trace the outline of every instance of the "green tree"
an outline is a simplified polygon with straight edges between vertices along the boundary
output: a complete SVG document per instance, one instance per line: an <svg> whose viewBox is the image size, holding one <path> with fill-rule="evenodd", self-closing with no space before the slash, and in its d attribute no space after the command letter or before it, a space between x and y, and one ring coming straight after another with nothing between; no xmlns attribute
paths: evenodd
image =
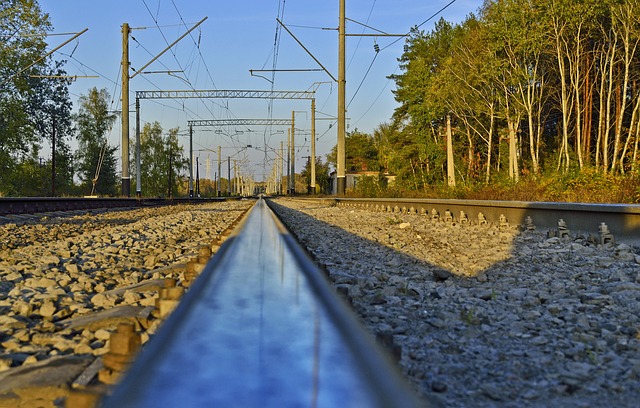
<svg viewBox="0 0 640 408"><path fill-rule="evenodd" d="M330 194L330 170L329 163L323 163L322 159L319 155L316 159L316 167L315 171L316 175L316 183L317 187L316 192L318 194ZM305 180L307 186L310 186L311 182L311 161L310 159L306 161L305 166L301 171L301 175Z"/></svg>
<svg viewBox="0 0 640 408"><path fill-rule="evenodd" d="M374 138L367 134L356 130L346 133L345 140L345 154L346 170L351 172L366 171L379 171L378 152ZM335 145L327 156L327 161L335 166L337 154L337 145Z"/></svg>
<svg viewBox="0 0 640 408"><path fill-rule="evenodd" d="M451 113L452 107L450 103L451 94L457 92L454 86L447 66L464 33L463 27L453 25L441 19L430 34L413 28L408 38L405 51L399 60L403 74L390 76L396 83L395 98L400 105L394 112L393 121L398 130L391 145L393 156L389 161L391 172L397 175L398 186L419 190L434 182L439 182L446 179L446 149L444 137L444 131L447 115Z"/></svg>
<svg viewBox="0 0 640 408"><path fill-rule="evenodd" d="M51 57L43 58L46 52L46 35L52 28L47 14L43 13L36 0L8 0L0 3L0 38L2 42L0 49L0 192L12 195L39 195L43 191L31 191L33 185L24 181L33 178L34 163L39 163L39 153L45 140L52 141L52 136L56 136L56 193L69 193L73 186L73 175L71 155L68 140L72 136L71 107L67 88L70 81L59 78L65 75L61 62L55 62Z"/></svg>
<svg viewBox="0 0 640 408"><path fill-rule="evenodd" d="M158 122L144 124L141 134L141 166L142 172L141 177L142 183L141 190L144 196L173 196L177 194L183 172L188 170L189 162L184 156L183 148L178 143L178 128L170 129L168 135L163 136L163 130Z"/></svg>
<svg viewBox="0 0 640 408"><path fill-rule="evenodd" d="M78 170L81 180L81 188L86 194L115 195L117 191L116 154L116 148L108 145L107 135L115 122L116 116L108 111L110 96L106 89L99 90L95 87L90 89L87 95L81 95L79 101L79 109L75 117L77 128L77 138L79 145L76 155L78 162Z"/></svg>

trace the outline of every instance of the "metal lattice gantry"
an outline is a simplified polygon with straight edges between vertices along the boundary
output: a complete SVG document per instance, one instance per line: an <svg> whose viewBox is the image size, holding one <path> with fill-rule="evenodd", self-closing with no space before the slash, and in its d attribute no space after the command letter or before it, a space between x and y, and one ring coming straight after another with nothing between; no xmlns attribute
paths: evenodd
<svg viewBox="0 0 640 408"><path fill-rule="evenodd" d="M213 120L191 120L187 121L188 126L201 127L230 126L289 126L293 123L291 119L218 119Z"/></svg>
<svg viewBox="0 0 640 408"><path fill-rule="evenodd" d="M315 91L276 91L254 90L171 90L165 91L159 90L157 91L136 91L136 98L139 99L303 99L310 100L315 98Z"/></svg>
<svg viewBox="0 0 640 408"><path fill-rule="evenodd" d="M187 121L191 140L193 127L212 127L235 126L293 126L294 123L293 118L289 119L265 119L267 118L259 119L254 118L252 119L222 119L200 120L191 120ZM220 177L221 171L221 156L220 145L218 151L218 177ZM220 190L218 186L218 197L220 195ZM313 179L315 183L315 174ZM220 186L219 180L217 185ZM289 167L286 171L290 171Z"/></svg>
<svg viewBox="0 0 640 408"><path fill-rule="evenodd" d="M282 91L272 90L268 91L262 90L157 90L153 91L136 91L136 165L137 175L136 196L141 197L141 170L140 147L140 99L274 99L307 100L311 100L312 134L312 157L311 162L313 187L315 184L315 91ZM190 130L190 161L189 194L193 197L193 165L192 160L193 156L192 135L192 130ZM127 155L128 157L128 137L127 139ZM289 123L290 125L293 121L293 117ZM123 173L124 171L124 160L123 162Z"/></svg>

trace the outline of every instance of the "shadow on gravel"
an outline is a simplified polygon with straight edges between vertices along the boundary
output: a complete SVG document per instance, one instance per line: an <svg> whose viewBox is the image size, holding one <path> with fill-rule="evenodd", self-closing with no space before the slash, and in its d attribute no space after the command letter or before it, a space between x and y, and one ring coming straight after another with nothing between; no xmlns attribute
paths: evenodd
<svg viewBox="0 0 640 408"><path fill-rule="evenodd" d="M296 223L290 226L296 236L310 248L313 255L325 255L338 264L363 256L367 265L382 266L393 269L402 266L416 265L424 267L434 274L435 279L447 279L452 275L469 278L478 276L481 281L494 264L512 259L515 255L529 252L527 247L533 236L514 227L500 229L496 226L437 222L432 222L423 216L402 214L378 213L339 207L339 211L352 214L348 218L347 225L337 226L331 222L325 222L299 211L295 211L296 217L285 217L285 223ZM271 201L272 207L278 214L291 214L294 210ZM314 205L303 207L304 211L324 210L332 207ZM323 231L322 235L307 240L307 231ZM367 225L370 221L366 217L375 217L377 225ZM348 231L350 229L359 229L358 235Z"/></svg>

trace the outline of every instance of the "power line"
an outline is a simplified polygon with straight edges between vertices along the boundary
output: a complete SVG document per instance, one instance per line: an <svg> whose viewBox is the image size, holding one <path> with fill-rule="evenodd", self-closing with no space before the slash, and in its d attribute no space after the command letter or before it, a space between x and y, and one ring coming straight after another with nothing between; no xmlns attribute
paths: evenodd
<svg viewBox="0 0 640 408"><path fill-rule="evenodd" d="M364 76L361 81L352 97L347 105L347 109L353 101L356 96L361 88L369 73L379 53L375 53L374 57L371 62Z"/></svg>
<svg viewBox="0 0 640 408"><path fill-rule="evenodd" d="M347 70L349 70L349 68L355 57L357 50L358 50L361 43L363 37L359 37L355 49L347 66ZM374 0L366 20L365 26L362 30L362 35L367 28L366 24L368 24L370 19L377 0Z"/></svg>
<svg viewBox="0 0 640 408"><path fill-rule="evenodd" d="M350 100L347 106L350 106L358 92L362 86L368 75L376 59L379 52L384 50L388 48L407 36L403 36L395 40L386 46L382 48L377 51L362 80L358 86L355 93ZM418 28L425 24L445 10L457 1L456 0L452 0L444 6L439 10L428 18L415 27ZM391 79L388 79L387 82L381 91L369 107L361 117L357 119L354 125L358 122L368 113L378 100L383 92L388 86Z"/></svg>
<svg viewBox="0 0 640 408"><path fill-rule="evenodd" d="M439 10L432 15L421 23L414 27L419 28L423 25L429 21L434 18L449 7L454 3L457 1L455 0L451 0L448 4L444 6ZM401 37L397 39L381 49L381 51L386 49L397 43L397 42L406 37L405 35L405 37ZM408 35L411 33L409 32L406 34Z"/></svg>
<svg viewBox="0 0 640 408"><path fill-rule="evenodd" d="M218 88L217 87L207 64L201 52L200 44L201 36L201 31L197 43L192 34L189 34L190 38L191 38L195 45L201 60L205 67L208 76L212 83L214 89ZM179 16L181 21L185 28L188 27L183 18L178 8L173 0L172 1L175 9Z"/></svg>
<svg viewBox="0 0 640 408"><path fill-rule="evenodd" d="M157 17L154 16L147 4L146 0L142 0L145 6L166 44L169 46L169 43L163 31L160 27L158 23ZM173 56L181 71L185 72L184 68L178 59L177 56L172 48L170 48L171 53ZM212 117L216 116L214 113L205 101L202 101L204 106ZM172 0L172 2L177 12L182 23L184 24L184 20L176 5ZM193 90L195 90L195 88L189 79L185 77L186 84ZM191 37L194 42L195 45L195 40ZM215 81L213 84L215 85Z"/></svg>
<svg viewBox="0 0 640 408"><path fill-rule="evenodd" d="M386 83L385 85L367 109L353 124L354 126L371 110L388 86L391 81L391 78L389 78ZM392 75L390 76L393 76L397 70L397 66Z"/></svg>

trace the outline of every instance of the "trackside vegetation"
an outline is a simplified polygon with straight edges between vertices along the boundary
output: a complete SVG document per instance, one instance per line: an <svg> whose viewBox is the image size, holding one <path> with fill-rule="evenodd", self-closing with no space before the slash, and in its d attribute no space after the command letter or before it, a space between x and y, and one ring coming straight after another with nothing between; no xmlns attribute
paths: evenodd
<svg viewBox="0 0 640 408"><path fill-rule="evenodd" d="M639 202L640 75L640 2L636 0L495 0L486 2L476 15L470 15L459 25L440 20L431 31L412 30L406 41L405 51L399 59L401 72L391 76L396 85L394 95L399 105L389 122L382 124L369 136L356 130L347 136L347 171L373 170L396 177L393 185L372 180L360 182L352 194L541 200L548 201ZM447 171L447 118L450 118L456 183L450 188ZM350 151L359 153L356 158L348 156Z"/></svg>

